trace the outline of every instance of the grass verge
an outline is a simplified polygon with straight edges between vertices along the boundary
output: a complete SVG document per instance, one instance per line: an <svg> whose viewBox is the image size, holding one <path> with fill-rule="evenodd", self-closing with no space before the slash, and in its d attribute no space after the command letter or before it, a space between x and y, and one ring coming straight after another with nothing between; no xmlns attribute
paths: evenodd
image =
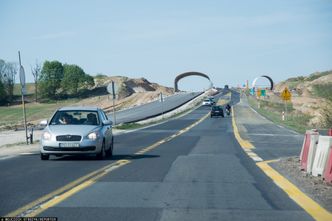
<svg viewBox="0 0 332 221"><path fill-rule="evenodd" d="M260 108L258 108L258 101L254 98L250 96L248 98L248 102L250 106L260 114L275 123L296 131L300 133L304 133L308 128L307 122L308 123L312 117L308 115L300 114L296 114L291 104L288 104L288 109L289 111L285 121L282 120L282 118L283 104L268 102L269 101L260 102Z"/></svg>

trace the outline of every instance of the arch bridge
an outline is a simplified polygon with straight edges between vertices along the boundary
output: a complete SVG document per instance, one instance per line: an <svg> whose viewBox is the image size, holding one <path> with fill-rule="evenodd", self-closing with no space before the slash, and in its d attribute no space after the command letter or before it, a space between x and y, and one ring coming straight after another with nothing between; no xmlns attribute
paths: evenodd
<svg viewBox="0 0 332 221"><path fill-rule="evenodd" d="M203 77L207 79L211 82L211 81L208 75L205 74L200 72L184 72L186 73L179 74L175 79L174 84L174 88L175 92L178 92L179 91L178 86L178 82L183 78L190 76L199 76Z"/></svg>

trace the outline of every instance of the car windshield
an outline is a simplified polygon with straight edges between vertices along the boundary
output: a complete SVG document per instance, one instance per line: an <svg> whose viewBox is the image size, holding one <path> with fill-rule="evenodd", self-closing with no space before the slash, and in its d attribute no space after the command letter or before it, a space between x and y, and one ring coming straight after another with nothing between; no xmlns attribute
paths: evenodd
<svg viewBox="0 0 332 221"><path fill-rule="evenodd" d="M97 111L88 111L78 110L74 110L72 111L57 111L55 115L53 117L50 123L52 125L99 125L99 119Z"/></svg>
<svg viewBox="0 0 332 221"><path fill-rule="evenodd" d="M213 106L212 109L215 110L220 110L222 108L219 106Z"/></svg>

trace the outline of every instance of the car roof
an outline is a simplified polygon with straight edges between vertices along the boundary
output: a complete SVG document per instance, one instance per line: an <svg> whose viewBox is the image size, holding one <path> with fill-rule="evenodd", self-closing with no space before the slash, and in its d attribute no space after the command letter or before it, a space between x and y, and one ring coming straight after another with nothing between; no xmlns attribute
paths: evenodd
<svg viewBox="0 0 332 221"><path fill-rule="evenodd" d="M91 106L66 106L68 107L63 107L57 110L60 111L97 111L101 109L99 107Z"/></svg>

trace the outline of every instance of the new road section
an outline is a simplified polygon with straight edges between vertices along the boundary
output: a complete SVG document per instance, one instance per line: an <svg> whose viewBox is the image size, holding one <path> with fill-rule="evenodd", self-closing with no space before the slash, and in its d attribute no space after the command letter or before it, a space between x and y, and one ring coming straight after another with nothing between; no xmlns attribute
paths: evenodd
<svg viewBox="0 0 332 221"><path fill-rule="evenodd" d="M210 107L201 107L186 115L174 120L128 134L117 135L116 139L114 157L103 161L96 161L86 157L69 157L55 158L45 162L39 160L38 156L21 156L16 158L0 161L1 170L0 175L7 178L0 183L1 194L0 198L8 200L0 202L0 215L15 215L20 214L47 217L57 217L61 220L205 220L313 220L313 216L296 203L266 175L246 153L235 138L232 121L232 117L214 118L209 117ZM30 209L26 209L26 205L37 200L78 180L84 178L74 185L38 203ZM232 103L239 103L238 96L232 96Z"/></svg>

